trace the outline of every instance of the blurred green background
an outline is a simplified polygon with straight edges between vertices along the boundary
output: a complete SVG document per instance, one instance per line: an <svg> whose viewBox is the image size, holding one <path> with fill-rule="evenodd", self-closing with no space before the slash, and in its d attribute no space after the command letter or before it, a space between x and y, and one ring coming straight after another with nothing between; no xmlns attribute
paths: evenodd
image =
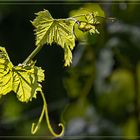
<svg viewBox="0 0 140 140"><path fill-rule="evenodd" d="M43 88L48 105L49 114L51 123L56 132L61 131L57 125L61 120L65 125L65 136L124 136L129 139L132 135L135 139L140 133L140 53L140 3L135 3L123 1L121 2L101 2L97 4L89 4L94 9L96 7L103 9L107 17L116 17L117 20L113 23L105 21L99 29L100 35L90 35L88 34L79 38L76 42L76 46L73 52L73 62L71 66L67 68L64 68L63 63L63 50L58 46L49 46L45 45L41 51L36 57L37 61L37 66L41 66L45 70L46 80L43 84ZM70 11L76 10L83 6L87 6L87 2L83 2L77 1L73 2L67 1L62 2L41 2L30 2L0 3L0 45L6 48L10 57L12 62L16 65L24 61L27 56L35 49L35 42L34 29L30 22L35 18L34 12L35 13L44 9L48 9L54 18L67 18L72 12ZM0 99L0 136L31 136L30 130L32 122L37 121L42 108L42 100L40 96L27 104L19 102L14 93L10 93ZM50 136L50 135L44 119L36 136Z"/></svg>

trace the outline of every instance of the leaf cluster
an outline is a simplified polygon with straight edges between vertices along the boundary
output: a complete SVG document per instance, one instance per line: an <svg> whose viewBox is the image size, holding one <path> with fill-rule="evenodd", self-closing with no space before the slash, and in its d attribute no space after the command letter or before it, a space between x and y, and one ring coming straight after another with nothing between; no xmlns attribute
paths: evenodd
<svg viewBox="0 0 140 140"><path fill-rule="evenodd" d="M41 11L37 13L36 14L37 17L33 20L32 24L33 24L35 28L36 42L36 46L42 46L45 44L51 45L54 43L55 43L63 48L64 52L64 62L65 60L64 66L70 66L70 65L72 62L72 51L74 48L75 47L76 33L74 29L76 23L78 25L78 29L83 32L88 32L91 34L99 33L100 32L96 29L96 25L100 24L96 17L98 14L97 12L89 11L88 11L85 9L82 14L77 15L64 19L54 19L51 15L48 10ZM79 18L84 17L81 19ZM85 13L86 10L86 15Z"/></svg>

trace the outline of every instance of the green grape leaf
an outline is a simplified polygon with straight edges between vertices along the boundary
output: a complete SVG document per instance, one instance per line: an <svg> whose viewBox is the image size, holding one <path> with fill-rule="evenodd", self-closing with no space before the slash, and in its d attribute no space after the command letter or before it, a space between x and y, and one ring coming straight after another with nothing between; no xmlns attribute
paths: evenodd
<svg viewBox="0 0 140 140"><path fill-rule="evenodd" d="M99 32L96 27L99 23L100 25L100 21L95 17L98 15L98 12L92 12L94 13L89 13L85 15L85 19L86 19L88 24L86 25L89 26L89 33L91 34L95 34L95 33L99 34Z"/></svg>
<svg viewBox="0 0 140 140"><path fill-rule="evenodd" d="M99 35L99 32L96 27L99 23L100 25L100 23L96 17L98 14L97 12L92 12L94 13L88 12L90 13L85 14L84 18L85 16L85 20L83 21L79 21L78 28L79 29L84 32L88 31L91 35L92 34L98 33Z"/></svg>
<svg viewBox="0 0 140 140"><path fill-rule="evenodd" d="M81 31L86 32L87 31L91 34L93 34L98 33L99 35L99 31L95 28L97 27L87 22L82 21L80 22L79 23L79 27L78 27Z"/></svg>
<svg viewBox="0 0 140 140"><path fill-rule="evenodd" d="M73 27L75 23L74 21L67 19L53 19L48 10L45 10L37 13L36 14L37 16L32 23L35 27L36 42L36 46L42 46L47 43L47 44L52 45L52 43L55 43L61 46L64 50L64 54L65 66L69 66L71 62L72 57L71 52L73 49L75 45L75 36L73 32ZM66 51L67 50L69 51Z"/></svg>
<svg viewBox="0 0 140 140"><path fill-rule="evenodd" d="M0 95L4 95L8 93L12 90L12 80L13 82L12 75L12 69L13 65L10 61L7 53L5 49L6 48L0 47Z"/></svg>
<svg viewBox="0 0 140 140"><path fill-rule="evenodd" d="M21 65L15 67L13 77L14 81L13 82L13 91L18 94L17 95L18 99L22 102L27 102L32 100L32 98L36 98L37 91L41 91L41 86L39 82L42 82L44 79L44 70L43 70L39 67L34 66L34 64L33 64L29 66L25 66Z"/></svg>
<svg viewBox="0 0 140 140"><path fill-rule="evenodd" d="M76 10L72 10L69 14L70 16L75 17L76 17L79 22L78 27L79 28L75 28L75 32L76 36L78 39L83 41L87 36L87 33L93 34L98 33L99 35L99 31L96 29L96 25L99 24L100 21L95 17L105 17L105 14L101 7L100 8L99 4L91 3L87 4L86 4L82 6L82 7L77 10L76 8ZM79 15L84 15L82 16L77 16Z"/></svg>
<svg viewBox="0 0 140 140"><path fill-rule="evenodd" d="M72 61L72 53L69 47L67 45L64 49L64 58L65 62L64 66L69 66Z"/></svg>
<svg viewBox="0 0 140 140"><path fill-rule="evenodd" d="M86 19L88 23L93 24L94 22L94 14L90 13L89 13L85 15L85 19Z"/></svg>
<svg viewBox="0 0 140 140"><path fill-rule="evenodd" d="M23 102L27 102L32 100L32 98L36 98L37 91L41 91L41 84L40 84L44 79L44 70L43 70L39 67L35 66L35 65L34 61L27 65L23 65L21 64L17 66L13 66L13 65L10 60L6 51L5 48L1 47L0 48L0 96L3 95L5 95L11 91L14 91L17 95L19 101Z"/></svg>

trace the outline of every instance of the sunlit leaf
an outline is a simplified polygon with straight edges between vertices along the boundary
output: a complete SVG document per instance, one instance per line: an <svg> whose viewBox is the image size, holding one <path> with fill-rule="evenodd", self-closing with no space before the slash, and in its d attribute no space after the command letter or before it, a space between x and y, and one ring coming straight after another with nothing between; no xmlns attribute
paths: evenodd
<svg viewBox="0 0 140 140"><path fill-rule="evenodd" d="M12 73L12 68L13 66L9 59L8 55L5 49L6 48L0 47L0 95L4 95L8 93L12 90L12 80L13 82Z"/></svg>
<svg viewBox="0 0 140 140"><path fill-rule="evenodd" d="M65 64L63 65L67 66L70 65L72 57L71 52L73 49L75 45L75 37L73 31L74 22L72 20L62 19L53 19L48 10L44 10L44 11L39 12L36 14L37 16L33 22L31 23L35 26L36 44L38 46L44 46L42 45L47 44L52 45L52 43L55 43L59 45L65 50L64 52L64 56Z"/></svg>
<svg viewBox="0 0 140 140"><path fill-rule="evenodd" d="M72 53L69 47L67 45L64 49L64 56L65 62L64 66L69 66L70 64L71 62L72 64Z"/></svg>
<svg viewBox="0 0 140 140"><path fill-rule="evenodd" d="M30 66L16 66L14 70L13 79L14 77L13 85L13 89L16 94L17 92L17 95L18 99L22 102L28 102L30 99L31 101L33 97L36 98L37 91L41 91L41 86L39 82L42 82L44 79L44 72L41 68L34 66L34 64Z"/></svg>
<svg viewBox="0 0 140 140"><path fill-rule="evenodd" d="M13 66L13 64L11 63L5 48L1 47L0 48L0 95L4 95L8 93L13 90L17 95L18 99L22 102L29 102L27 101L32 100L33 97L36 98L37 91L41 91L41 87L40 83L44 80L44 69L43 71L40 67L36 67L34 62L33 64L33 62L27 65L23 65L21 64L17 66Z"/></svg>
<svg viewBox="0 0 140 140"><path fill-rule="evenodd" d="M99 31L96 29L96 26L83 21L81 21L80 23L79 21L79 26L78 27L81 31L86 32L87 31L91 34L93 34L98 33L99 35Z"/></svg>
<svg viewBox="0 0 140 140"><path fill-rule="evenodd" d="M101 23L97 20L96 16L97 14L97 12L92 12L94 13L89 12L88 14L85 14L85 21L80 21L79 24L78 28L82 31L84 32L88 31L91 35L92 34L98 33L99 35L99 32L96 28L97 25Z"/></svg>
<svg viewBox="0 0 140 140"><path fill-rule="evenodd" d="M105 13L104 12L98 4L88 3L90 4L86 4L77 10L72 10L69 15L74 17L76 16L77 16L77 19L80 21L81 21L77 27L77 29L75 26L74 32L75 30L76 37L80 40L82 40L86 38L87 36L88 31L91 33L89 34L100 33L95 28L94 24L95 26L95 21L97 25L98 24L98 20L94 17L98 16L105 17ZM83 15L85 16L78 16L76 15ZM86 24L84 27L83 24L86 23Z"/></svg>

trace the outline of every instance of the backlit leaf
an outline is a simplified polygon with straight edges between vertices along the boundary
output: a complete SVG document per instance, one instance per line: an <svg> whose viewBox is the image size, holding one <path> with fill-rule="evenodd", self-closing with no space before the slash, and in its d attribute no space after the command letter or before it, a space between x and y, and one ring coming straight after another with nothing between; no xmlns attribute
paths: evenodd
<svg viewBox="0 0 140 140"><path fill-rule="evenodd" d="M64 66L69 66L72 61L72 53L69 47L67 45L64 49L64 56L65 62Z"/></svg>
<svg viewBox="0 0 140 140"><path fill-rule="evenodd" d="M21 64L17 66L13 66L13 65L10 60L6 51L5 48L1 47L0 48L0 95L4 95L8 93L13 90L17 95L18 99L22 102L26 102L31 101L33 97L36 98L37 91L41 91L41 87L40 83L44 80L44 69L43 71L40 67L36 67L34 62L33 64L33 62L27 65L23 65Z"/></svg>
<svg viewBox="0 0 140 140"><path fill-rule="evenodd" d="M44 79L44 72L41 68L34 66L34 64L30 66L16 66L14 70L14 74L13 79L14 77L13 88L14 92L18 94L17 95L18 99L22 102L29 102L27 101L32 100L33 97L36 98L37 91L41 91L41 86L39 82L42 82Z"/></svg>
<svg viewBox="0 0 140 140"><path fill-rule="evenodd" d="M6 48L0 47L0 95L4 95L8 93L12 90L12 80L13 82L12 75L12 68L13 66L9 59L8 55L5 49Z"/></svg>
<svg viewBox="0 0 140 140"><path fill-rule="evenodd" d="M93 34L98 33L99 35L99 32L96 28L96 26L91 24L87 22L82 21L80 22L79 23L79 27L78 27L81 31L86 32L87 31L91 34Z"/></svg>
<svg viewBox="0 0 140 140"><path fill-rule="evenodd" d="M55 43L61 46L64 50L68 50L69 51L64 51L64 56L65 64L63 65L67 66L70 65L72 57L72 54L71 56L69 55L70 53L73 49L75 45L75 37L73 31L73 27L75 22L71 20L65 19L56 19L52 18L52 17L48 11L49 10L46 10L39 12L36 14L37 16L32 23L35 27L36 43L37 46L44 46L42 45L47 44L52 45L52 43ZM68 52L69 54L67 54ZM66 57L67 56L69 57Z"/></svg>
<svg viewBox="0 0 140 140"><path fill-rule="evenodd" d="M97 18L94 17L98 16L105 17L105 14L101 7L100 8L99 4L91 3L89 3L82 6L82 7L77 10L76 8L76 10L72 10L69 15L73 17L75 17L76 15L77 17L78 22L79 20L80 22L78 26L79 27L74 29L76 36L78 39L83 41L87 36L88 31L91 34L100 33L96 30L98 29L95 29L95 25L99 23L98 22ZM78 15L85 15L83 16L77 16ZM86 23L85 26L84 25L83 27L84 23Z"/></svg>

